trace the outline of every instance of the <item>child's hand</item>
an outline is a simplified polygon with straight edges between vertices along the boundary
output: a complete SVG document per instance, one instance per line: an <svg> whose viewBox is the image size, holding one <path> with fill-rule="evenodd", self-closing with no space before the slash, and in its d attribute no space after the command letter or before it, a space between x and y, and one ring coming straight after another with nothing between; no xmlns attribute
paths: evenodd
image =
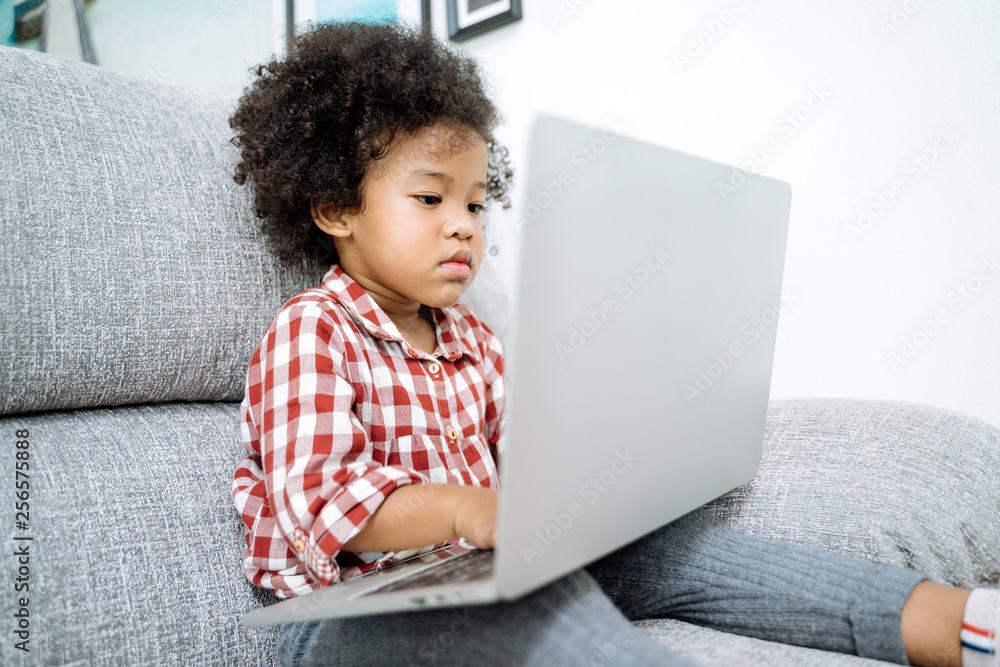
<svg viewBox="0 0 1000 667"><path fill-rule="evenodd" d="M488 549L495 545L496 521L497 491L493 489L467 486L462 486L460 495L456 507L454 529L457 536L462 538L478 547Z"/></svg>

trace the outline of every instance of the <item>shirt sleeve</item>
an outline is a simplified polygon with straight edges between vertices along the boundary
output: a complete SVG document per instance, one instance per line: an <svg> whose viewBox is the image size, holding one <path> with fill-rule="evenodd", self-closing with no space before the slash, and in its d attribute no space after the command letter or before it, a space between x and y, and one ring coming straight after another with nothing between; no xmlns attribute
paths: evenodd
<svg viewBox="0 0 1000 667"><path fill-rule="evenodd" d="M346 370L347 344L333 316L316 304L294 304L281 312L261 343L262 367L256 404L259 414L252 415L259 426L260 452L268 500L282 535L320 586L339 580L340 569L335 557L349 540L362 530L368 519L392 491L403 485L425 481L417 472L400 466L383 466L373 460L373 449L367 434L354 412L355 392Z"/></svg>

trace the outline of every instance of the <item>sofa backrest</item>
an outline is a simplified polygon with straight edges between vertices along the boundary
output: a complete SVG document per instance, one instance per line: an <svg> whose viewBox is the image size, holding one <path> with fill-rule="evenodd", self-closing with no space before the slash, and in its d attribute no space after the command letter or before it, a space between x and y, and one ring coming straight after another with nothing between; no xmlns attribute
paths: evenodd
<svg viewBox="0 0 1000 667"><path fill-rule="evenodd" d="M326 269L304 259L300 265L281 265L268 248L253 213L249 188L236 185L231 177L238 155L227 120L237 100L123 75L102 68L38 52L0 47L0 239L0 345L2 350L0 414L171 401L241 401L249 358L278 309L295 293L318 284ZM485 266L470 301L488 323L505 332L506 300ZM475 294L488 294L485 310Z"/></svg>

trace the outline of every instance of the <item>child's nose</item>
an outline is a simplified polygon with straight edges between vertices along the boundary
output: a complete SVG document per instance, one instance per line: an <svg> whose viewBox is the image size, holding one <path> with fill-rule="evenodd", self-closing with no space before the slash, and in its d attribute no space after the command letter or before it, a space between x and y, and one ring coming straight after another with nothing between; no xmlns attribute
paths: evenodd
<svg viewBox="0 0 1000 667"><path fill-rule="evenodd" d="M462 209L448 212L445 224L445 234L448 238L455 236L462 239L466 239L472 237L475 233L475 226L472 219L473 214L463 207Z"/></svg>

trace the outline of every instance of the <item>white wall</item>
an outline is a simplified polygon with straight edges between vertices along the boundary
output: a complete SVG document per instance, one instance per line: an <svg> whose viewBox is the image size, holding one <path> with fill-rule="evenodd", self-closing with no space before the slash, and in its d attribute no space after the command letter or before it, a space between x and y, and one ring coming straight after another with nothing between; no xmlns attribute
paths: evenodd
<svg viewBox="0 0 1000 667"><path fill-rule="evenodd" d="M957 409L1000 426L1000 271L1000 256L1000 156L1000 6L990 0L893 0L811 3L777 0L683 2L572 0L524 0L524 19L464 43L485 63L509 122L500 133L516 160L525 160L531 115L542 110L599 126L617 115L626 120L626 134L738 167L766 146L773 150L756 171L792 183L793 199L784 284L797 301L780 317L771 397L837 396L898 399ZM496 258L511 285L516 266L511 252L514 222L501 219L504 251ZM684 65L676 61L694 39L706 44ZM435 31L446 35L443 2L436 2ZM870 208L877 215L857 228L858 208ZM415 3L403 2L401 13L416 16ZM904 350L904 337L918 345ZM798 112L794 125L785 116Z"/></svg>
<svg viewBox="0 0 1000 667"><path fill-rule="evenodd" d="M101 0L88 7L86 14L99 65L117 71L171 85L189 87L236 96L253 78L247 69L263 61L272 53L283 50L284 19L283 3L276 0L170 0L162 2L138 2L134 0Z"/></svg>
<svg viewBox="0 0 1000 667"><path fill-rule="evenodd" d="M1000 279L983 261L1000 257L1000 200L997 187L1000 140L1000 5L990 0L843 0L837 3L806 3L789 0L720 0L700 2L577 0L523 0L525 18L463 43L484 62L509 123L499 132L517 163L527 156L527 133L533 114L541 110L596 125L620 116L629 135L739 167L754 153L773 148L757 171L792 183L793 201L784 285L796 300L779 322L772 397L842 396L899 399L953 408L1000 425ZM247 79L246 67L262 60L280 39L280 3L276 0L171 0L168 13L124 0L102 0L87 9L102 65L169 83L237 93ZM492 259L512 287L516 268L513 216L494 220L501 253ZM879 212L879 193L894 199L868 227L847 236L862 207ZM444 0L434 0L434 28L445 36ZM700 39L705 46L679 67L676 55ZM401 16L419 17L419 0L400 0ZM908 360L903 355L903 339L922 344ZM937 160L922 171L915 162L925 151ZM967 300L956 289L965 285L979 290ZM802 120L790 125L785 117L798 111ZM925 323L937 314L944 321L935 328ZM894 368L890 353L904 358Z"/></svg>

